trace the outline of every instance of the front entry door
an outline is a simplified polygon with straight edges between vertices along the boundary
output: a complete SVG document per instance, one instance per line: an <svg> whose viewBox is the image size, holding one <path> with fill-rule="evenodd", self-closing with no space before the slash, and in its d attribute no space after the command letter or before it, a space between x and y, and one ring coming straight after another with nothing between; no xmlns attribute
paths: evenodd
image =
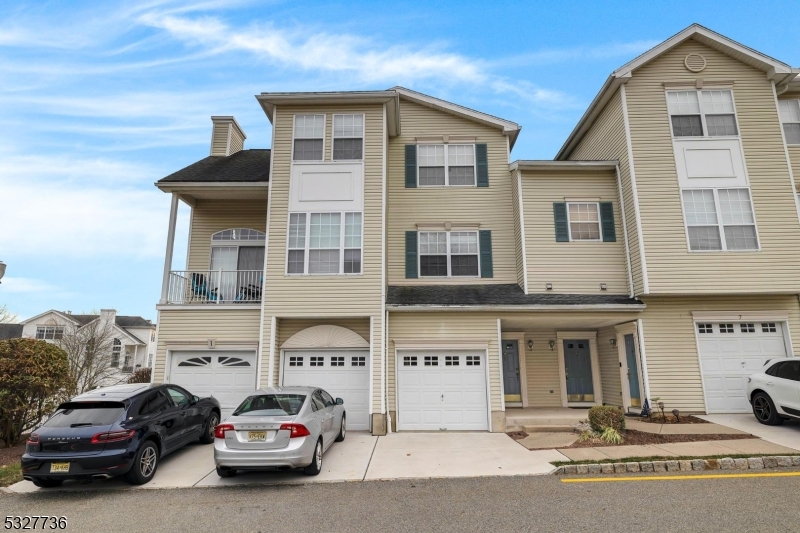
<svg viewBox="0 0 800 533"><path fill-rule="evenodd" d="M518 341L512 340L510 341L503 341L503 379L505 399L506 402L521 402L520 373L518 350Z"/></svg>
<svg viewBox="0 0 800 533"><path fill-rule="evenodd" d="M627 368L627 376L629 388L631 407L641 407L642 403L640 389L639 375L635 343L633 334L626 334L624 337Z"/></svg>
<svg viewBox="0 0 800 533"><path fill-rule="evenodd" d="M567 402L594 402L593 377L589 341L585 339L574 340L568 339L563 341L564 345L564 356L567 397Z"/></svg>

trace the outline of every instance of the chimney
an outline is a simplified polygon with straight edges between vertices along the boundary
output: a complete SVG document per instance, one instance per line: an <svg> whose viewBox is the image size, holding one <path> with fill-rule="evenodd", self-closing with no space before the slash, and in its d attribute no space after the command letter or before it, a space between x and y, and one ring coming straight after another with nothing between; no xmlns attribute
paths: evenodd
<svg viewBox="0 0 800 533"><path fill-rule="evenodd" d="M233 116L212 116L211 119L213 124L210 156L228 156L233 154L242 150L246 136Z"/></svg>
<svg viewBox="0 0 800 533"><path fill-rule="evenodd" d="M103 327L108 327L115 324L116 313L116 309L100 309L100 320L103 324Z"/></svg>

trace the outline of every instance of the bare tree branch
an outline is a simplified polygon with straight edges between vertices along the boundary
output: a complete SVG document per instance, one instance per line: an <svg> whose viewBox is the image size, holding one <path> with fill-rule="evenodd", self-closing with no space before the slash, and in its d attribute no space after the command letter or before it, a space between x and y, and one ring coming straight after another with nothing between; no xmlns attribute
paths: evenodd
<svg viewBox="0 0 800 533"><path fill-rule="evenodd" d="M8 309L7 305L3 304L4 305L0 305L0 323L16 323L18 320L18 315L12 312Z"/></svg>
<svg viewBox="0 0 800 533"><path fill-rule="evenodd" d="M70 395L76 395L103 386L109 385L109 381L116 373L122 354L113 355L115 333L112 324L99 318L81 327L70 324L64 326L64 333L60 339L55 340L55 344L64 350L68 356L70 372L74 388Z"/></svg>

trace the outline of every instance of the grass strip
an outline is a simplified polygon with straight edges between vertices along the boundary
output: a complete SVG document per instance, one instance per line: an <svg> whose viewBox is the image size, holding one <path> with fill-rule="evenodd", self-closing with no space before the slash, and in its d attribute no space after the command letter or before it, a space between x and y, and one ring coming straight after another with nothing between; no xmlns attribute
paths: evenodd
<svg viewBox="0 0 800 533"><path fill-rule="evenodd" d="M23 480L21 469L21 465L19 463L15 463L5 466L0 466L0 486L5 487L16 483Z"/></svg>

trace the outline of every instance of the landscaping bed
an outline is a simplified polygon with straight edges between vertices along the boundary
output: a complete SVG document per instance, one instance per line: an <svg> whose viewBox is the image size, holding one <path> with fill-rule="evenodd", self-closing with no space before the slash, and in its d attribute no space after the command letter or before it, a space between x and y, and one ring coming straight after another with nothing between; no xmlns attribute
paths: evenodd
<svg viewBox="0 0 800 533"><path fill-rule="evenodd" d="M614 446L639 445L648 445L687 442L696 442L722 440L728 440L749 439L758 438L748 434L688 434L666 435L642 432L630 429L620 433L624 439L622 443L617 445L606 442L599 439L593 439L582 442L578 441L571 445L564 448L584 448Z"/></svg>
<svg viewBox="0 0 800 533"><path fill-rule="evenodd" d="M22 480L20 459L25 449L25 443L8 448L4 447L0 448L0 487L4 486L8 486Z"/></svg>
<svg viewBox="0 0 800 533"><path fill-rule="evenodd" d="M664 418L659 414L653 414L650 418L646 417L630 417L630 420L646 423L661 424L709 424L710 422L691 415L680 416L679 422L674 415L668 415Z"/></svg>

